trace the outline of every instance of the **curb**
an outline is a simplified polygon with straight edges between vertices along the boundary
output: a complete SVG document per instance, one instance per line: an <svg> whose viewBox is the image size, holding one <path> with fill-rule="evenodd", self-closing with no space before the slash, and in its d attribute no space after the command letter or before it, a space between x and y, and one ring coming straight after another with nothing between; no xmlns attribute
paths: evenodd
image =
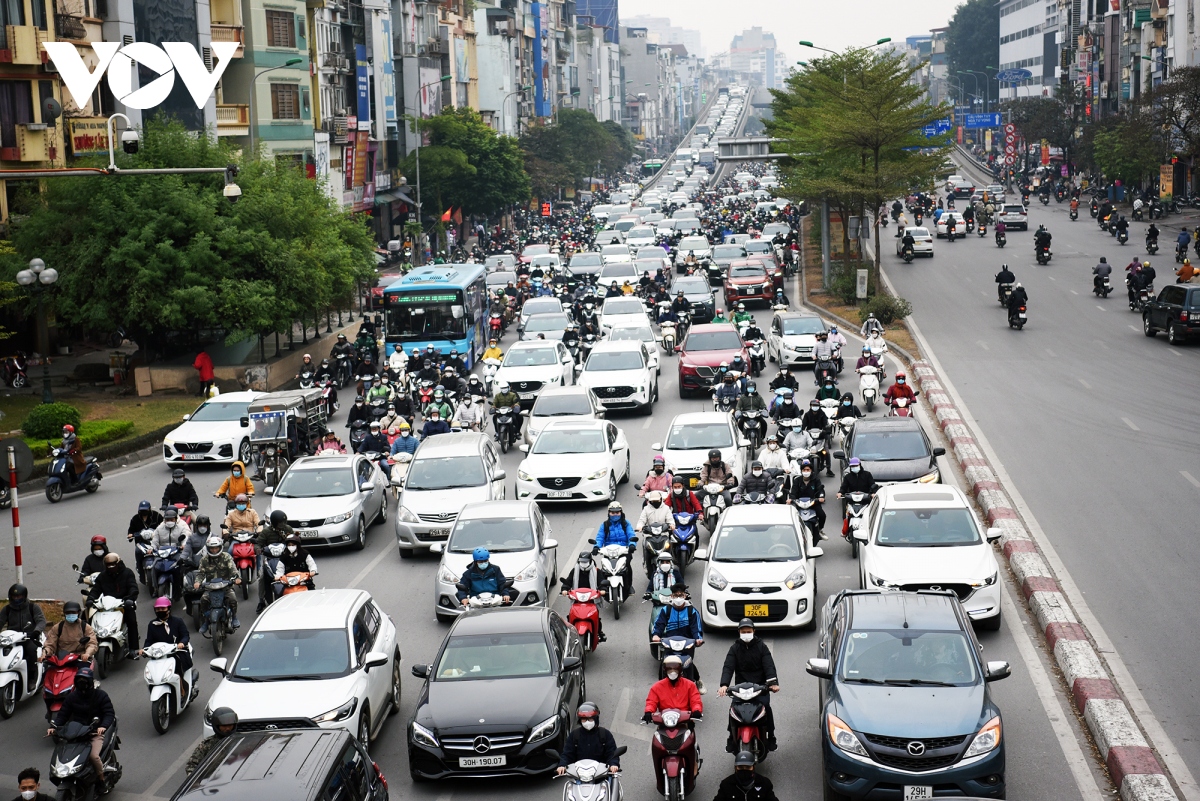
<svg viewBox="0 0 1200 801"><path fill-rule="evenodd" d="M1054 574L1016 510L958 408L954 404L930 363L922 359L912 363L912 370L937 423L951 445L952 453L971 487L971 492L989 524L1004 531L1000 541L1004 556L1062 674L1074 706L1084 721L1123 801L1178 801L1179 797L1103 663L1088 633L1073 611Z"/></svg>

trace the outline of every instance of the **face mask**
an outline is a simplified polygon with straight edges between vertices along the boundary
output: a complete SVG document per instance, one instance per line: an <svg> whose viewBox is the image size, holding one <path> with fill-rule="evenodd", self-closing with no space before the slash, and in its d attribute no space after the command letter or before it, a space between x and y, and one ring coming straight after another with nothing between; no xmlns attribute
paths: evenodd
<svg viewBox="0 0 1200 801"><path fill-rule="evenodd" d="M198 535L207 535L209 528L208 526L199 526L196 531Z"/></svg>
<svg viewBox="0 0 1200 801"><path fill-rule="evenodd" d="M798 426L793 428L793 433L794 433L798 435L802 433L802 427Z"/></svg>
<svg viewBox="0 0 1200 801"><path fill-rule="evenodd" d="M750 643L754 637L753 631L748 633L739 633L739 639L744 642Z"/></svg>
<svg viewBox="0 0 1200 801"><path fill-rule="evenodd" d="M675 681L679 679L680 673L676 671L668 671L667 676L670 681Z"/></svg>
<svg viewBox="0 0 1200 801"><path fill-rule="evenodd" d="M825 387L826 390L828 390L832 389L832 384L826 384Z"/></svg>
<svg viewBox="0 0 1200 801"><path fill-rule="evenodd" d="M761 469L757 469L752 471L753 475L757 477L757 476L761 476L763 472Z"/></svg>
<svg viewBox="0 0 1200 801"><path fill-rule="evenodd" d="M619 522L621 518L620 519L620 515L609 515L609 520L614 523Z"/></svg>
<svg viewBox="0 0 1200 801"><path fill-rule="evenodd" d="M402 430L398 433L401 438L408 437L410 432L408 431L410 430Z"/></svg>
<svg viewBox="0 0 1200 801"><path fill-rule="evenodd" d="M900 385L904 385L905 383L905 379L897 379L897 384Z"/></svg>
<svg viewBox="0 0 1200 801"><path fill-rule="evenodd" d="M166 620L169 615L169 610L163 609L161 610L156 610L156 618L159 620Z"/></svg>
<svg viewBox="0 0 1200 801"><path fill-rule="evenodd" d="M778 445L775 443L770 443L768 444L768 448L771 452L772 451L778 450Z"/></svg>
<svg viewBox="0 0 1200 801"><path fill-rule="evenodd" d="M591 562L582 561L578 561L577 566L579 570L584 571L590 570L591 566Z"/></svg>
<svg viewBox="0 0 1200 801"><path fill-rule="evenodd" d="M744 786L749 786L753 781L754 775L752 771L748 769L739 769L741 768L735 770L735 779L738 784Z"/></svg>
<svg viewBox="0 0 1200 801"><path fill-rule="evenodd" d="M364 405L363 402L356 401L355 406L357 407L361 407Z"/></svg>
<svg viewBox="0 0 1200 801"><path fill-rule="evenodd" d="M658 500L654 500L656 501L651 501L650 504L653 508L660 508L662 504L662 502Z"/></svg>
<svg viewBox="0 0 1200 801"><path fill-rule="evenodd" d="M665 574L672 572L672 563L664 563L659 566L659 571Z"/></svg>
<svg viewBox="0 0 1200 801"><path fill-rule="evenodd" d="M294 545L289 545L285 547L287 547L287 551L290 553L296 553L298 549L298 546Z"/></svg>
<svg viewBox="0 0 1200 801"><path fill-rule="evenodd" d="M856 474L860 472L861 468L857 466L855 466L850 468L851 472Z"/></svg>
<svg viewBox="0 0 1200 801"><path fill-rule="evenodd" d="M74 613L70 614L63 615L66 622L75 623L79 621L79 615Z"/></svg>
<svg viewBox="0 0 1200 801"><path fill-rule="evenodd" d="M851 406L851 401L846 400L848 401L843 401L842 406L847 407Z"/></svg>
<svg viewBox="0 0 1200 801"><path fill-rule="evenodd" d="M183 482L183 478L173 478L173 482L176 484L182 484Z"/></svg>
<svg viewBox="0 0 1200 801"><path fill-rule="evenodd" d="M233 470L232 473L234 477L239 477L243 474L241 470Z"/></svg>
<svg viewBox="0 0 1200 801"><path fill-rule="evenodd" d="M805 470L801 472L802 477L806 479L811 477L813 471L809 470Z"/></svg>
<svg viewBox="0 0 1200 801"><path fill-rule="evenodd" d="M682 597L672 597L669 602L676 608L683 608L687 603L687 599Z"/></svg>
<svg viewBox="0 0 1200 801"><path fill-rule="evenodd" d="M37 790L24 790L26 791L21 791L20 795L24 801L33 801L37 794Z"/></svg>
<svg viewBox="0 0 1200 801"><path fill-rule="evenodd" d="M166 529L169 530L173 529L175 527L176 523L172 521L165 521L164 525L165 525Z"/></svg>
<svg viewBox="0 0 1200 801"><path fill-rule="evenodd" d="M479 570L486 570L491 562L487 561L480 561L482 562L477 562L477 566Z"/></svg>
<svg viewBox="0 0 1200 801"><path fill-rule="evenodd" d="M248 505L244 504L237 504L235 508L239 511L245 511Z"/></svg>
<svg viewBox="0 0 1200 801"><path fill-rule="evenodd" d="M661 475L665 472L665 468L661 466L656 466L655 468L654 466L654 471L657 475Z"/></svg>
<svg viewBox="0 0 1200 801"><path fill-rule="evenodd" d="M92 554L98 557L104 556L105 552L103 549L93 549Z"/></svg>

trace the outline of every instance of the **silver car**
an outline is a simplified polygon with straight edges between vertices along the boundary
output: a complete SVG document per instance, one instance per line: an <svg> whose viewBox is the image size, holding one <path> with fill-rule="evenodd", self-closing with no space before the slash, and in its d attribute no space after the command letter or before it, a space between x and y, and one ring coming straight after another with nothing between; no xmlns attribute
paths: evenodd
<svg viewBox="0 0 1200 801"><path fill-rule="evenodd" d="M510 593L514 606L547 606L556 591L557 574L557 541L550 538L552 530L536 503L529 501L495 501L469 504L462 509L447 542L432 544L431 552L443 554L434 581L435 612L439 622L449 622L463 610L456 596L457 585L472 562L474 548L488 549L490 559L513 584Z"/></svg>
<svg viewBox="0 0 1200 801"><path fill-rule="evenodd" d="M361 455L348 454L303 457L290 466L276 488L267 490L272 496L270 511L281 510L287 515L287 521L308 548L327 546L349 545L360 551L365 545L368 526L386 520L388 508L388 480L375 463Z"/></svg>

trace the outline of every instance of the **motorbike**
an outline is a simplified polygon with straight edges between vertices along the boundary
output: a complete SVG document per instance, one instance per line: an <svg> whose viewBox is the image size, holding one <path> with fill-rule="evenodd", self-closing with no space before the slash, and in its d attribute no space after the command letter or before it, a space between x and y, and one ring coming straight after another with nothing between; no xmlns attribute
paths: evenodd
<svg viewBox="0 0 1200 801"><path fill-rule="evenodd" d="M1052 255L1049 249L1045 247L1039 247L1035 249L1036 256L1036 260L1039 265L1045 265L1050 262Z"/></svg>
<svg viewBox="0 0 1200 801"><path fill-rule="evenodd" d="M97 795L96 779L90 757L92 740L98 724L98 718L88 724L72 721L55 728L53 736L55 747L51 760L50 780L58 788L56 796L59 801L93 801ZM100 796L110 793L122 776L122 768L117 759L115 752L121 746L115 719L112 726L105 731L100 756L105 774L103 783L99 790Z"/></svg>
<svg viewBox="0 0 1200 801"><path fill-rule="evenodd" d="M816 386L820 386L824 383L825 379L830 379L836 386L837 382L837 369L836 362L832 359L825 361L817 361L814 366L814 377Z"/></svg>
<svg viewBox="0 0 1200 801"><path fill-rule="evenodd" d="M600 549L598 564L597 564L600 580L607 583L607 599L610 603L615 620L620 620L621 607L626 597L625 584L625 575L631 568L629 562L631 553L636 549L636 536L629 546L614 544L607 545Z"/></svg>
<svg viewBox="0 0 1200 801"><path fill-rule="evenodd" d="M281 582L276 582L283 585L281 589L280 596L285 595L308 591L310 589L308 585L314 575L308 572L297 571L288 573L283 576Z"/></svg>
<svg viewBox="0 0 1200 801"><path fill-rule="evenodd" d="M336 369L337 383L340 388L344 388L349 384L353 377L353 367L352 360L349 354L339 352L336 357Z"/></svg>
<svg viewBox="0 0 1200 801"><path fill-rule="evenodd" d="M817 520L817 515L815 510L816 500L808 497L795 498L794 503L798 510L802 524L809 533L809 545L810 556L813 549L819 547L822 536Z"/></svg>
<svg viewBox="0 0 1200 801"><path fill-rule="evenodd" d="M1100 284L1094 284L1093 289L1093 293L1098 296L1105 298L1111 293L1112 289L1111 281L1109 276L1104 276Z"/></svg>
<svg viewBox="0 0 1200 801"><path fill-rule="evenodd" d="M1003 307L1007 307L1008 303L1008 300L1012 293L1014 284L1010 283L1001 283L999 286L999 304Z"/></svg>
<svg viewBox="0 0 1200 801"><path fill-rule="evenodd" d="M1011 328L1015 328L1020 331L1027 322L1027 309L1025 305L1020 306L1009 314L1009 324Z"/></svg>
<svg viewBox="0 0 1200 801"><path fill-rule="evenodd" d="M301 371L299 375L299 387L302 389L308 389L315 386L315 369L310 367Z"/></svg>
<svg viewBox="0 0 1200 801"><path fill-rule="evenodd" d="M1044 205L1049 205L1049 195L1045 194L1040 194L1039 197L1040 202Z"/></svg>
<svg viewBox="0 0 1200 801"><path fill-rule="evenodd" d="M677 326L675 322L669 320L660 323L660 340L664 353L669 354L673 354L677 340Z"/></svg>
<svg viewBox="0 0 1200 801"><path fill-rule="evenodd" d="M567 591L567 597L572 601L568 614L568 624L576 630L583 645L583 657L585 661L589 652L595 651L599 643L600 618L598 602L603 596L596 590L588 588L579 588Z"/></svg>
<svg viewBox="0 0 1200 801"><path fill-rule="evenodd" d="M1152 255L1156 254L1159 248L1157 238L1146 237L1145 248L1148 254Z"/></svg>
<svg viewBox="0 0 1200 801"><path fill-rule="evenodd" d="M73 690L75 676L78 670L89 665L82 660L79 654L72 652L64 652L46 657L43 663L45 667L42 684L43 699L46 704L46 719L52 721L62 705L66 695Z"/></svg>
<svg viewBox="0 0 1200 801"><path fill-rule="evenodd" d="M0 718L7 719L11 718L15 711L17 703L38 694L41 690L46 667L43 662L38 662L34 667L34 680L29 680L28 664L25 658L23 645L31 638L24 632L13 630L0 631ZM39 648L45 639L39 635Z"/></svg>
<svg viewBox="0 0 1200 801"><path fill-rule="evenodd" d="M912 417L913 411L909 404L909 399L901 397L892 402L887 417Z"/></svg>
<svg viewBox="0 0 1200 801"><path fill-rule="evenodd" d="M658 675L660 679L666 676L665 668L662 663L667 656L678 656L682 661L682 675L690 678L694 681L698 675L694 662L695 651L698 641L682 635L671 635L662 637L659 642L653 644L656 659L659 663Z"/></svg>
<svg viewBox="0 0 1200 801"><path fill-rule="evenodd" d="M1175 254L1175 261L1178 263L1182 263L1187 256L1187 243L1177 243Z"/></svg>
<svg viewBox="0 0 1200 801"><path fill-rule="evenodd" d="M328 420L340 407L340 404L333 402L333 396L335 383L332 377L326 377L321 384L322 396L322 401L325 407L325 415Z"/></svg>
<svg viewBox="0 0 1200 801"><path fill-rule="evenodd" d="M870 349L871 353L876 359L881 366L880 371L880 379L883 380L886 376L883 367L885 358L888 353L888 347L885 339L881 335L873 334L866 339L866 344Z"/></svg>
<svg viewBox="0 0 1200 801"><path fill-rule="evenodd" d="M644 568L647 578L652 577L657 563L658 556L665 551L670 552L670 534L668 528L662 524L656 522L647 524L642 530L642 536L643 546L642 551ZM694 515L686 515L690 518L694 518ZM680 515L676 515L677 522Z"/></svg>
<svg viewBox="0 0 1200 801"><path fill-rule="evenodd" d="M751 374L754 378L760 376L765 368L766 362L764 341L760 339L750 340L745 343L749 353L750 361Z"/></svg>
<svg viewBox="0 0 1200 801"><path fill-rule="evenodd" d="M1072 221L1076 221L1078 218L1078 210L1073 208L1069 213L1069 217Z"/></svg>
<svg viewBox="0 0 1200 801"><path fill-rule="evenodd" d="M178 582L182 553L178 547L172 546L159 548L155 551L152 571L151 575L153 583L151 589L154 597L173 597L175 586Z"/></svg>
<svg viewBox="0 0 1200 801"><path fill-rule="evenodd" d="M404 453L399 453L389 457L388 461L391 465L390 480L390 487L394 501L398 499L412 460L412 454Z"/></svg>
<svg viewBox="0 0 1200 801"><path fill-rule="evenodd" d="M348 438L348 443L352 452L356 452L366 438L369 432L369 425L366 420L360 419L356 419L350 426L350 432Z"/></svg>
<svg viewBox="0 0 1200 801"><path fill-rule="evenodd" d="M154 529L145 529L135 534L133 539L136 555L136 570L139 581L142 585L153 586L153 570L156 557L155 549L152 542L154 533Z"/></svg>
<svg viewBox="0 0 1200 801"><path fill-rule="evenodd" d="M215 656L221 656L226 638L232 631L232 614L227 604L226 591L233 583L227 579L213 579L203 583L202 619L208 623L207 631L203 632L203 636L211 639Z"/></svg>
<svg viewBox="0 0 1200 801"><path fill-rule="evenodd" d="M973 220L965 220L965 232L964 237L965 239L965 234L971 233L974 229L974 224Z"/></svg>
<svg viewBox="0 0 1200 801"><path fill-rule="evenodd" d="M711 534L715 529L721 515L725 509L725 500L722 493L726 488L719 484L711 483L704 487L706 494L702 502L702 512L704 525ZM672 542L672 550L676 555L676 562L682 570L691 560L692 554L690 550L681 551L678 544ZM687 556L687 562L681 560L681 556Z"/></svg>
<svg viewBox="0 0 1200 801"><path fill-rule="evenodd" d="M50 465L44 491L48 501L53 504L59 502L64 495L80 491L85 491L90 494L98 490L103 477L95 457L88 457L82 475L76 476L71 466L71 459L64 448L52 446Z"/></svg>
<svg viewBox="0 0 1200 801"><path fill-rule="evenodd" d="M4 383L15 389L23 388L28 385L26 354L22 351L18 351L15 355L6 357L0 366Z"/></svg>
<svg viewBox="0 0 1200 801"><path fill-rule="evenodd" d="M110 668L124 660L129 652L128 630L124 615L124 607L126 602L113 596L101 595L91 602L91 624L97 637L98 649L96 656L96 676L101 679L106 678ZM129 601L131 605L137 602Z"/></svg>
<svg viewBox="0 0 1200 801"><path fill-rule="evenodd" d="M150 695L152 723L159 734L166 734L172 720L183 712L199 694L198 678L199 674L195 667L189 668L187 678L188 690L184 694L181 678L177 672L175 654L178 649L174 643L160 642L148 646L143 650L148 660L144 672ZM188 644L187 648L190 655L191 649Z"/></svg>
<svg viewBox="0 0 1200 801"><path fill-rule="evenodd" d="M623 792L618 777L619 773L610 773L607 764L595 760L586 759L567 765L563 776L568 777L568 783L564 786L563 795L564 801L623 801ZM558 759L560 754L549 749L545 754L552 759ZM620 756L627 752L627 746L618 746L615 753Z"/></svg>
<svg viewBox="0 0 1200 801"><path fill-rule="evenodd" d="M662 793L668 801L680 801L691 794L695 787L695 775L698 771L699 750L693 729L687 725L691 718L690 712L682 710L666 709L653 715L652 720L658 726L651 744L651 753L658 792Z"/></svg>
<svg viewBox="0 0 1200 801"><path fill-rule="evenodd" d="M995 234L995 239L997 246L1001 248L1005 247L1006 243L1006 234L1003 230Z"/></svg>
<svg viewBox="0 0 1200 801"><path fill-rule="evenodd" d="M514 420L515 411L513 407L506 406L494 409L493 418L493 426L496 433L496 437L499 442L502 452L507 453L511 445L515 443L516 439Z"/></svg>
<svg viewBox="0 0 1200 801"><path fill-rule="evenodd" d="M763 410L751 409L741 413L738 419L738 426L749 442L750 456L752 457L757 453L766 430L766 414Z"/></svg>
<svg viewBox="0 0 1200 801"><path fill-rule="evenodd" d="M595 334L589 333L583 336L579 348L579 363L585 363L596 343L596 338Z"/></svg>
<svg viewBox="0 0 1200 801"><path fill-rule="evenodd" d="M494 337L498 340L503 337L504 320L502 315L498 312L491 312L489 316L489 326L490 336Z"/></svg>
<svg viewBox="0 0 1200 801"><path fill-rule="evenodd" d="M1129 302L1130 311L1140 312L1150 300L1152 296L1152 289L1145 287L1139 287L1135 294L1135 298Z"/></svg>
<svg viewBox="0 0 1200 801"><path fill-rule="evenodd" d="M977 233L978 237L982 238L986 237L987 233L987 228L986 223L982 222L978 225Z"/></svg>
<svg viewBox="0 0 1200 801"><path fill-rule="evenodd" d="M1098 217L1099 203L1097 199L1093 198L1091 202L1089 207L1090 215L1094 218Z"/></svg>
<svg viewBox="0 0 1200 801"><path fill-rule="evenodd" d="M750 682L743 682L727 688L727 692L731 699L729 727L734 737L734 752L739 753L744 751L754 754L757 763L762 763L770 752L761 725L768 713L764 693L768 692L765 686Z"/></svg>
<svg viewBox="0 0 1200 801"><path fill-rule="evenodd" d="M858 558L859 541L854 534L861 528L865 520L865 516L870 500L870 496L867 492L855 491L847 494L846 499L846 514L848 521L847 531L843 536L850 544L852 558Z"/></svg>
<svg viewBox="0 0 1200 801"><path fill-rule="evenodd" d="M911 264L914 258L914 252L912 247L906 244L902 249L902 254L901 254L903 261L907 264Z"/></svg>
<svg viewBox="0 0 1200 801"><path fill-rule="evenodd" d="M488 397L493 395L492 390L495 376L502 363L499 359L491 358L483 359L483 375L484 387Z"/></svg>
<svg viewBox="0 0 1200 801"><path fill-rule="evenodd" d="M870 365L855 370L860 376L859 387L863 402L868 412L873 410L879 394L879 368Z"/></svg>
<svg viewBox="0 0 1200 801"><path fill-rule="evenodd" d="M1117 235L1117 239L1120 245L1125 245L1128 241L1129 238L1127 230L1120 230Z"/></svg>
<svg viewBox="0 0 1200 801"><path fill-rule="evenodd" d="M239 571L242 582L242 600L248 600L249 587L257 578L257 558L254 532L247 530L239 530L232 533L231 538L233 542L231 550L231 555Z"/></svg>

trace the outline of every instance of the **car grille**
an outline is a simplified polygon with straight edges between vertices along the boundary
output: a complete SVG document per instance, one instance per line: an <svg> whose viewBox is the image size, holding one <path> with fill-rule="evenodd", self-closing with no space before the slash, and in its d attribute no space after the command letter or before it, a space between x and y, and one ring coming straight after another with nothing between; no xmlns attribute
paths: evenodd
<svg viewBox="0 0 1200 801"><path fill-rule="evenodd" d="M179 453L208 453L211 449L214 443L210 442L190 443L177 442L173 445Z"/></svg>
<svg viewBox="0 0 1200 801"><path fill-rule="evenodd" d="M785 619L788 612L788 602L781 600L766 601L768 612L767 616L756 616L752 618L756 623L767 623L780 622ZM732 620L739 620L745 616L744 612L745 603L737 601L725 601L725 615Z"/></svg>
<svg viewBox="0 0 1200 801"><path fill-rule="evenodd" d="M896 749L906 750L909 743L917 741L912 738L904 738L869 734L865 734L866 739L873 744ZM953 747L961 745L968 736L962 735L939 738L926 738L918 740L924 745L926 750L935 750Z"/></svg>
<svg viewBox="0 0 1200 801"><path fill-rule="evenodd" d="M902 770L917 772L935 770L949 766L958 761L969 735L964 735L935 738L904 738L879 735L863 734L875 760L881 764ZM910 744L920 743L922 752L915 756L910 749Z"/></svg>
<svg viewBox="0 0 1200 801"><path fill-rule="evenodd" d="M738 295L742 296L759 295L767 291L756 285L749 286L738 286Z"/></svg>
<svg viewBox="0 0 1200 801"><path fill-rule="evenodd" d="M239 720L237 724L237 731L242 732L273 731L277 729L312 728L317 728L317 724L306 718L297 718L295 719Z"/></svg>
<svg viewBox="0 0 1200 801"><path fill-rule="evenodd" d="M902 586L901 589L906 592L914 592L922 590L952 590L957 596L960 601L968 599L976 589L967 584L907 584Z"/></svg>
<svg viewBox="0 0 1200 801"><path fill-rule="evenodd" d="M577 486L582 479L579 477L564 477L560 478L539 478L538 483L543 487L550 490L565 490L573 488Z"/></svg>
<svg viewBox="0 0 1200 801"><path fill-rule="evenodd" d="M441 737L441 742L444 750L454 752L484 755L516 750L524 743L525 737L524 733L504 732L506 733L486 734L457 737Z"/></svg>
<svg viewBox="0 0 1200 801"><path fill-rule="evenodd" d="M615 386L611 387L601 387L594 390L597 397L604 399L621 398L631 396L636 392L636 388L629 386Z"/></svg>
<svg viewBox="0 0 1200 801"><path fill-rule="evenodd" d="M709 379L713 378L716 374L717 368L706 366L698 366L696 369L696 373L700 378Z"/></svg>
<svg viewBox="0 0 1200 801"><path fill-rule="evenodd" d="M318 527L324 523L325 518L317 518L319 519L305 520L296 520L288 519L287 524L294 529L311 528Z"/></svg>
<svg viewBox="0 0 1200 801"><path fill-rule="evenodd" d="M418 516L421 521L427 523L452 523L457 519L458 512L440 512L438 513L418 513Z"/></svg>
<svg viewBox="0 0 1200 801"><path fill-rule="evenodd" d="M522 381L518 382L512 382L511 386L513 390L519 393L526 393L535 392L541 389L544 382L534 381Z"/></svg>
<svg viewBox="0 0 1200 801"><path fill-rule="evenodd" d="M764 587L731 587L730 591L734 593L743 594L771 594L780 592L781 588L777 586L766 586Z"/></svg>

